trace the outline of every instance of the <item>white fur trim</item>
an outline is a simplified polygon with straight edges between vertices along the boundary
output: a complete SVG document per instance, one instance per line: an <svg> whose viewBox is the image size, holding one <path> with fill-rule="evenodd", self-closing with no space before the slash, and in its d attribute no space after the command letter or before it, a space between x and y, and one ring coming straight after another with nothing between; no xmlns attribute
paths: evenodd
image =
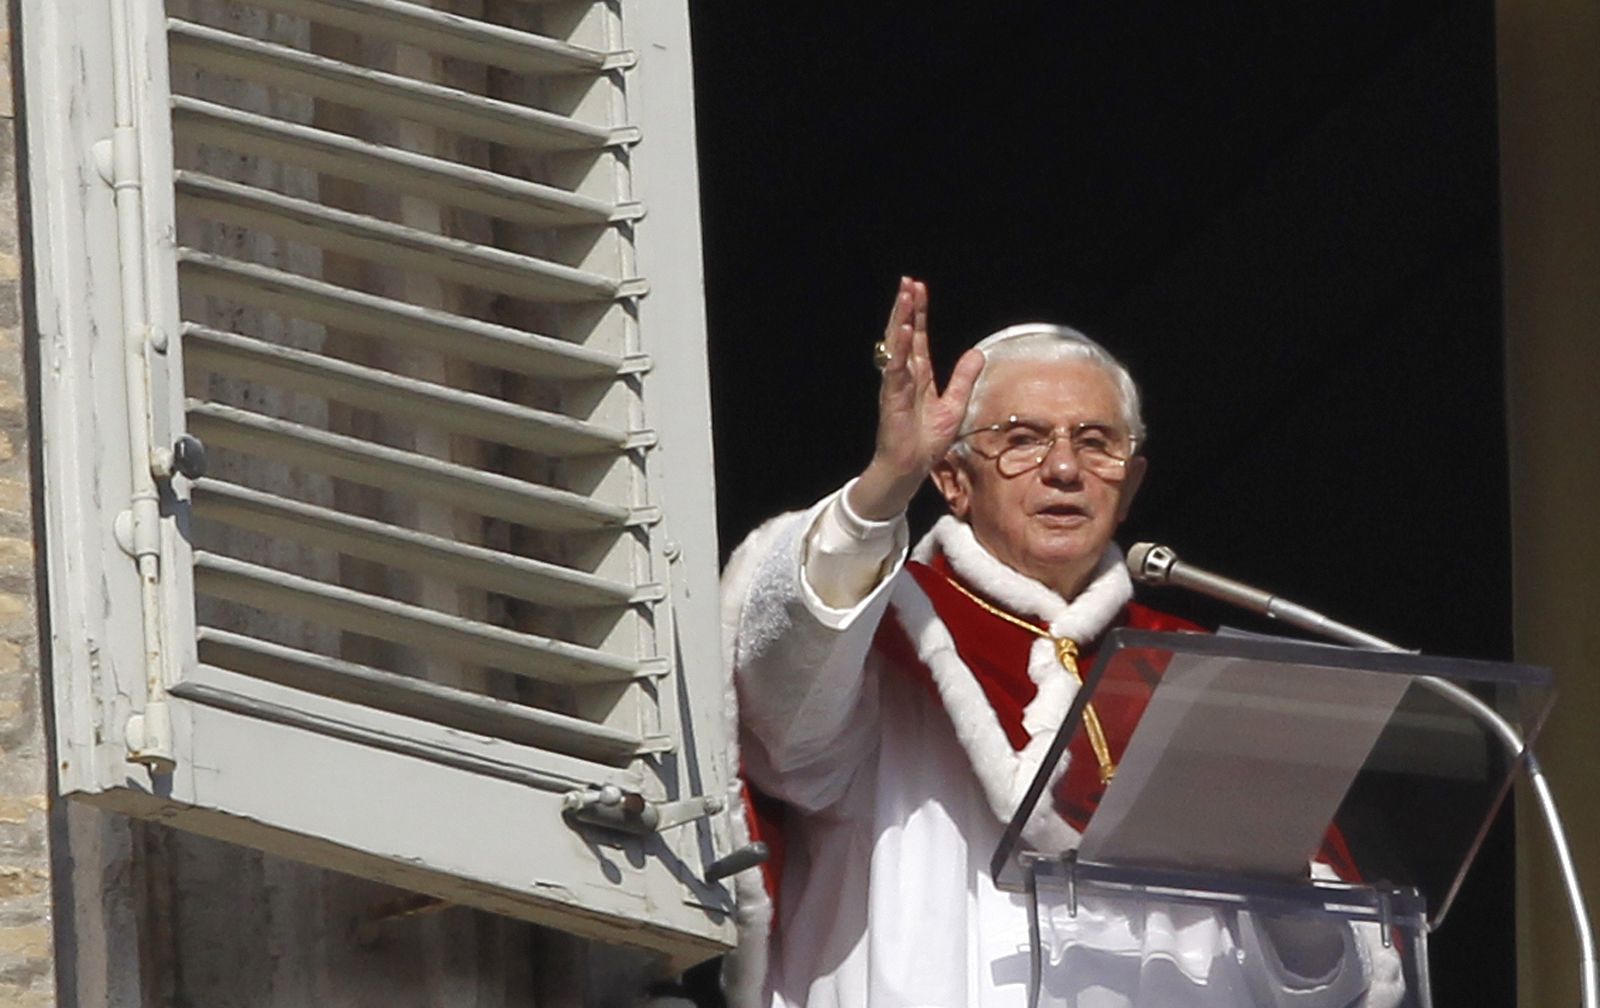
<svg viewBox="0 0 1600 1008"><path fill-rule="evenodd" d="M1051 640L1041 637L1030 647L1028 672L1038 688L1024 712L1022 724L1030 739L1020 752L1014 750L974 675L960 657L947 627L937 618L930 601L911 578L903 578L891 595L892 612L910 636L918 657L929 670L992 811L1003 822L1009 821L1025 794L1077 692L1077 684L1059 663ZM1109 546L1087 588L1070 604L1039 582L1007 567L982 548L966 524L946 515L917 546L912 556L925 563L941 551L966 585L1014 614L1044 618L1052 632L1086 644L1101 635L1132 597L1132 587L1117 547ZM1077 845L1078 834L1042 801L1024 828L1023 837L1035 850L1063 851ZM1052 782L1066 770L1066 757L1052 772Z"/></svg>
<svg viewBox="0 0 1600 1008"><path fill-rule="evenodd" d="M729 808L738 811L730 817L734 850L752 841L742 781L737 771L742 765L739 743L739 705L733 674L735 644L742 610L761 562L786 534L793 534L789 524L801 516L789 512L767 522L751 533L732 555L722 574L721 615L723 666L727 673L724 685L724 715L729 775L728 790ZM740 937L736 948L725 956L722 974L724 993L730 1008L759 1008L768 967L769 947L774 907L765 886L763 870L758 866L733 875L735 922Z"/></svg>

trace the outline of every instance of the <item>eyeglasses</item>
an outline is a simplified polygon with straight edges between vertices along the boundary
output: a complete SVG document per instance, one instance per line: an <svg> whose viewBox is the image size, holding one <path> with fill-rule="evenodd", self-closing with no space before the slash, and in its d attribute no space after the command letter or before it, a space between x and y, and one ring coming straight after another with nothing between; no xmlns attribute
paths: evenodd
<svg viewBox="0 0 1600 1008"><path fill-rule="evenodd" d="M1135 453L1137 442L1133 437L1105 424L1089 421L1062 428L1053 428L1012 415L1003 421L962 434L955 440L980 456L996 463L1001 476L1014 477L1038 468L1054 448L1058 440L1065 436L1081 468L1108 482L1121 482L1126 476L1127 462Z"/></svg>

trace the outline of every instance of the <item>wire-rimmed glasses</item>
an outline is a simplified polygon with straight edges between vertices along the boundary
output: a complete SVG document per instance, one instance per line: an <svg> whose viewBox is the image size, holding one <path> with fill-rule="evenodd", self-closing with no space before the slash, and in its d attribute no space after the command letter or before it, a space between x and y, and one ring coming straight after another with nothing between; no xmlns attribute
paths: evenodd
<svg viewBox="0 0 1600 1008"><path fill-rule="evenodd" d="M1094 421L1081 422L1067 427L1053 427L1021 417L1012 416L1003 421L970 431L957 437L956 441L980 456L995 463L1001 475L1009 478L1021 475L1041 466L1060 438L1066 438L1076 457L1079 466L1107 482L1119 482L1126 477L1128 460L1135 454L1137 440L1117 427Z"/></svg>

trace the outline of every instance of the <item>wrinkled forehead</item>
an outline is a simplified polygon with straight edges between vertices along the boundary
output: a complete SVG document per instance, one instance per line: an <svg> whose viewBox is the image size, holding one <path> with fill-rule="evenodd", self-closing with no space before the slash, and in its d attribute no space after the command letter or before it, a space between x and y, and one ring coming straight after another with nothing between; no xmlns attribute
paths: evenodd
<svg viewBox="0 0 1600 1008"><path fill-rule="evenodd" d="M1091 421L1123 426L1118 388L1112 376L1099 364L1086 360L997 360L985 368L981 405L975 420L978 427L999 423L1013 416L1041 422L1050 426L1063 426Z"/></svg>

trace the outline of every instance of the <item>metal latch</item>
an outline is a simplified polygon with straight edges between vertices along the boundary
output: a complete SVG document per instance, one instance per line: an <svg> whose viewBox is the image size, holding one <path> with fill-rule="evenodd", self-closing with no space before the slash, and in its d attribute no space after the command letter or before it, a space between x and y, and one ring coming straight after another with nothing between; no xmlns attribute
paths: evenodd
<svg viewBox="0 0 1600 1008"><path fill-rule="evenodd" d="M722 879L766 862L771 855L767 844L761 841L755 841L737 849L730 854L710 864L705 870L704 879L709 883L716 883Z"/></svg>
<svg viewBox="0 0 1600 1008"><path fill-rule="evenodd" d="M193 481L203 477L207 470L207 458L206 449L201 439L186 433L179 436L171 449L156 449L152 464L152 473L159 479L167 479L179 473Z"/></svg>
<svg viewBox="0 0 1600 1008"><path fill-rule="evenodd" d="M567 816L589 824L636 835L658 833L723 811L726 807L726 799L716 796L705 796L670 802L652 802L635 792L626 792L612 784L600 788L566 793L563 798L563 811Z"/></svg>

